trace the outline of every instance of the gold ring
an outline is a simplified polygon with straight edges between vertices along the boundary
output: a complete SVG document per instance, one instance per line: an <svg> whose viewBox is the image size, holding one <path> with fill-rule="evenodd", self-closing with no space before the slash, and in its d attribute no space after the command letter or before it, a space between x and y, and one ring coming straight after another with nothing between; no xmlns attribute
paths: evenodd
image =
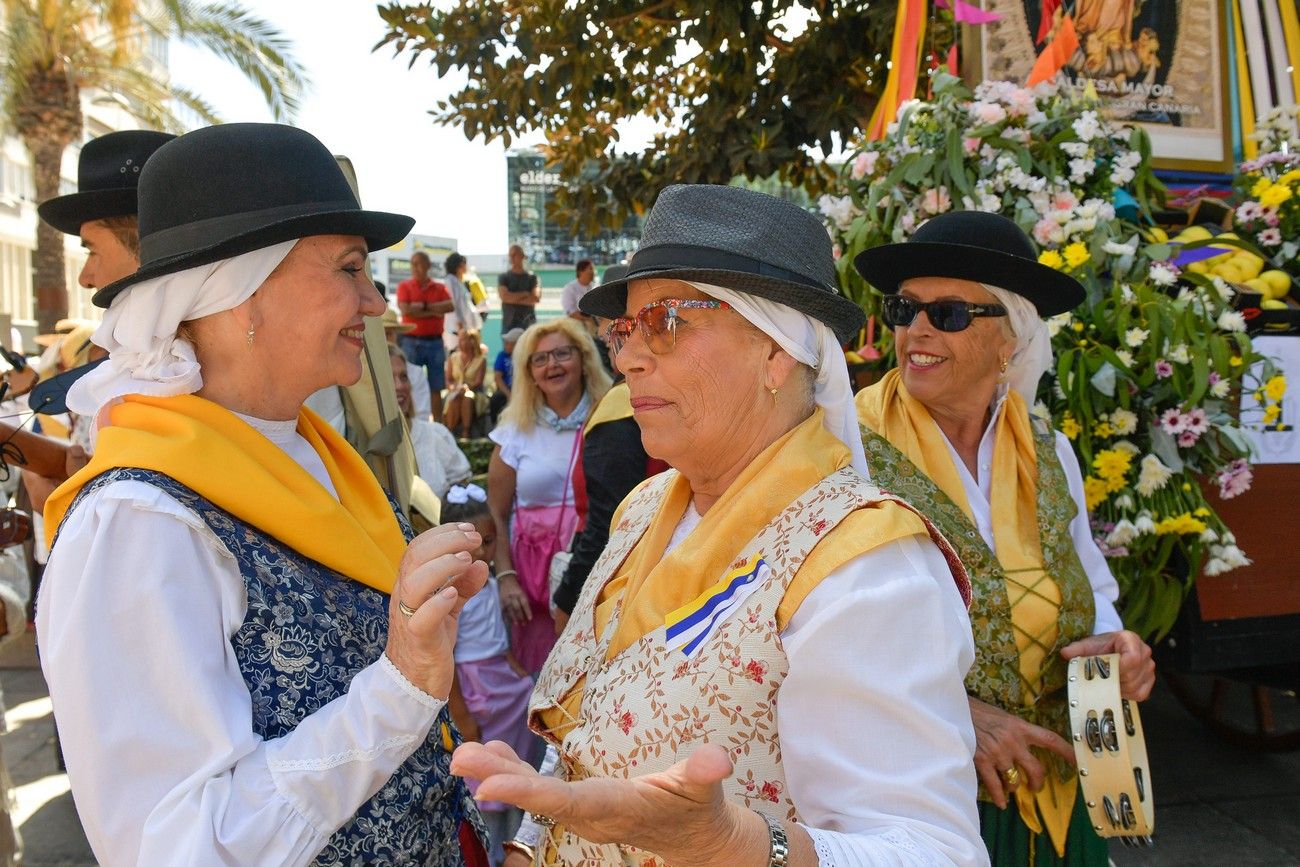
<svg viewBox="0 0 1300 867"><path fill-rule="evenodd" d="M531 814L533 821L538 825L545 828L553 828L556 824L553 818L539 814Z"/></svg>
<svg viewBox="0 0 1300 867"><path fill-rule="evenodd" d="M1014 766L1002 772L1002 776L1008 787L1015 789L1020 781L1020 774L1018 768Z"/></svg>
<svg viewBox="0 0 1300 867"><path fill-rule="evenodd" d="M410 607L399 598L398 603L399 611L409 619L411 617L416 614L418 609Z"/></svg>

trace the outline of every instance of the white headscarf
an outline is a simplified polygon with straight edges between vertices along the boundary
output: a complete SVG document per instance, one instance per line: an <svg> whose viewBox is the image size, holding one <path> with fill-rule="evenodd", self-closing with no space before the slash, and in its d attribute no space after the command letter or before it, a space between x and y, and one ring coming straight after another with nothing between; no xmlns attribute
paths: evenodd
<svg viewBox="0 0 1300 867"><path fill-rule="evenodd" d="M1009 360L1003 382L1020 393L1029 408L1033 408L1040 379L1050 367L1053 359L1049 332L1045 321L1041 318L1031 301L1020 295L982 282L983 287L1008 311L1008 320L1016 340L1016 347Z"/></svg>
<svg viewBox="0 0 1300 867"><path fill-rule="evenodd" d="M790 307L761 297L709 284L685 281L700 292L725 302L772 339L798 362L809 366L816 372L814 400L824 411L826 428L849 448L853 467L865 478L869 478L848 371L841 346L830 328L823 323Z"/></svg>
<svg viewBox="0 0 1300 867"><path fill-rule="evenodd" d="M98 423L100 411L126 395L171 396L195 393L204 383L192 344L176 335L180 323L232 309L253 295L297 243L296 239L230 258L141 282L117 296L91 340L109 351L109 359L70 387L66 403L71 410Z"/></svg>

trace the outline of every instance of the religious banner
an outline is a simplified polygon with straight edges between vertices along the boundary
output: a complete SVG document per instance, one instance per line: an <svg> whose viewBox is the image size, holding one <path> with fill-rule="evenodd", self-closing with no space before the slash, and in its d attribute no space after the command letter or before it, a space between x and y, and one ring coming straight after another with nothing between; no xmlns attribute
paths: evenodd
<svg viewBox="0 0 1300 867"><path fill-rule="evenodd" d="M984 0L983 9L999 17L977 29L979 62L971 70L985 80L1009 80L1021 84L1054 79L1060 84L1081 90L1092 86L1110 119L1142 125L1149 134L1157 167L1229 172L1234 162L1228 116L1227 40L1229 36L1219 0Z"/></svg>

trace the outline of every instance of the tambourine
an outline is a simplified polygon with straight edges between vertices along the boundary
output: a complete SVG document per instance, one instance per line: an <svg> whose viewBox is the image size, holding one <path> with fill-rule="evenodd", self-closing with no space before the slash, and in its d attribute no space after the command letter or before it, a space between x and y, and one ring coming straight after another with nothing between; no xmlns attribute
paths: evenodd
<svg viewBox="0 0 1300 867"><path fill-rule="evenodd" d="M1150 845L1154 826L1154 798L1144 735L1137 703L1121 698L1118 653L1071 659L1068 669L1068 687L1070 726L1082 792L1093 829L1103 838L1117 837L1130 846Z"/></svg>

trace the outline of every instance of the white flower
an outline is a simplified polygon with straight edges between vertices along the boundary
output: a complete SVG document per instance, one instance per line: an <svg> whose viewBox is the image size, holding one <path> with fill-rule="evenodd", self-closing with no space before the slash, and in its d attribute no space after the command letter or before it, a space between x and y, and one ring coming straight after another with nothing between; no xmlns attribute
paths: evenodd
<svg viewBox="0 0 1300 867"><path fill-rule="evenodd" d="M1027 115L1026 119L1026 123L1032 127L1046 122L1048 118L1046 114L1040 110L1034 110Z"/></svg>
<svg viewBox="0 0 1300 867"><path fill-rule="evenodd" d="M1170 361L1179 364L1186 364L1190 362L1189 350L1186 344L1180 343L1175 346L1169 351L1167 356Z"/></svg>
<svg viewBox="0 0 1300 867"><path fill-rule="evenodd" d="M1065 142L1059 145L1061 151L1073 158L1084 158L1090 153L1090 146L1084 142Z"/></svg>
<svg viewBox="0 0 1300 867"><path fill-rule="evenodd" d="M1110 413L1110 420L1112 425L1118 435L1125 436L1132 434L1136 431L1138 420L1138 416L1134 413L1128 410L1121 408L1117 408Z"/></svg>
<svg viewBox="0 0 1300 867"><path fill-rule="evenodd" d="M1226 301L1230 300L1235 294L1235 290L1222 277L1216 276L1212 276L1212 283L1221 300Z"/></svg>
<svg viewBox="0 0 1300 867"><path fill-rule="evenodd" d="M820 197L818 203L821 212L830 219L840 231L847 231L855 218L859 213L851 196L836 197L827 194Z"/></svg>
<svg viewBox="0 0 1300 867"><path fill-rule="evenodd" d="M1096 111L1090 110L1082 113L1080 117L1073 122L1072 128L1081 141L1086 142L1090 141L1101 134L1101 125Z"/></svg>
<svg viewBox="0 0 1300 867"><path fill-rule="evenodd" d="M1216 531L1207 527L1207 529L1200 534L1200 541L1207 544L1218 542L1218 535Z"/></svg>
<svg viewBox="0 0 1300 867"><path fill-rule="evenodd" d="M1155 454L1149 454L1141 460L1138 482L1135 487L1139 494L1145 497L1149 497L1156 491L1163 488L1173 474L1172 470L1165 466Z"/></svg>
<svg viewBox="0 0 1300 867"><path fill-rule="evenodd" d="M1131 352L1124 349L1120 349L1115 351L1115 354L1123 364L1131 369L1135 360Z"/></svg>
<svg viewBox="0 0 1300 867"><path fill-rule="evenodd" d="M1039 419L1050 423L1051 419L1050 412L1045 404L1041 401L1036 401L1030 413Z"/></svg>
<svg viewBox="0 0 1300 867"><path fill-rule="evenodd" d="M1221 379L1209 386L1209 392L1216 398L1223 399L1227 397L1230 392L1231 384L1229 380L1225 379Z"/></svg>
<svg viewBox="0 0 1300 867"><path fill-rule="evenodd" d="M1064 328L1068 328L1073 318L1069 311L1049 317L1046 321L1047 328L1050 337L1055 337Z"/></svg>
<svg viewBox="0 0 1300 867"><path fill-rule="evenodd" d="M1211 557L1206 563L1203 569L1205 576L1212 577L1228 572L1229 568L1224 561L1216 557Z"/></svg>
<svg viewBox="0 0 1300 867"><path fill-rule="evenodd" d="M1103 246L1103 251L1109 254L1119 256L1133 255L1136 253L1137 245L1136 241L1130 244L1126 244L1114 241L1107 241Z"/></svg>
<svg viewBox="0 0 1300 867"><path fill-rule="evenodd" d="M1150 534L1155 532L1155 524L1149 512L1144 510L1139 515L1135 523L1135 528L1139 534Z"/></svg>
<svg viewBox="0 0 1300 867"><path fill-rule="evenodd" d="M1225 562L1230 569L1247 566L1251 564L1251 560L1245 556L1244 552L1234 544L1227 544L1220 555L1221 559Z"/></svg>
<svg viewBox="0 0 1300 867"><path fill-rule="evenodd" d="M1135 349L1140 347L1148 340L1150 332L1145 329L1134 327L1127 330L1125 334L1125 341L1128 346Z"/></svg>
<svg viewBox="0 0 1300 867"><path fill-rule="evenodd" d="M1224 310L1218 318L1217 323L1218 328L1226 332L1244 332L1246 329L1246 322L1243 314L1240 311Z"/></svg>
<svg viewBox="0 0 1300 867"><path fill-rule="evenodd" d="M1114 503L1115 507L1123 511L1131 511L1134 507L1134 503L1131 495L1127 493L1123 493L1114 498Z"/></svg>
<svg viewBox="0 0 1300 867"><path fill-rule="evenodd" d="M1155 263L1150 266L1149 272L1149 276L1153 283L1158 286L1169 286L1174 284L1177 279L1177 274L1172 268L1163 263Z"/></svg>
<svg viewBox="0 0 1300 867"><path fill-rule="evenodd" d="M977 101L970 104L968 111L975 120L984 125L997 124L1006 118L1006 111L1002 106L992 102Z"/></svg>
<svg viewBox="0 0 1300 867"><path fill-rule="evenodd" d="M1069 165L1069 178L1074 183L1083 184L1092 173L1096 166L1095 161L1083 158L1071 159Z"/></svg>
<svg viewBox="0 0 1300 867"><path fill-rule="evenodd" d="M1130 440L1124 439L1120 439L1115 441L1111 447L1114 450L1123 452L1127 454L1131 457L1136 457L1140 452L1137 446L1133 444ZM1111 420L1114 424L1114 413L1111 413Z"/></svg>
<svg viewBox="0 0 1300 867"><path fill-rule="evenodd" d="M1132 522L1127 519L1121 519L1114 527L1111 532L1107 535L1105 540L1108 547L1120 547L1126 545L1138 536L1137 528Z"/></svg>

